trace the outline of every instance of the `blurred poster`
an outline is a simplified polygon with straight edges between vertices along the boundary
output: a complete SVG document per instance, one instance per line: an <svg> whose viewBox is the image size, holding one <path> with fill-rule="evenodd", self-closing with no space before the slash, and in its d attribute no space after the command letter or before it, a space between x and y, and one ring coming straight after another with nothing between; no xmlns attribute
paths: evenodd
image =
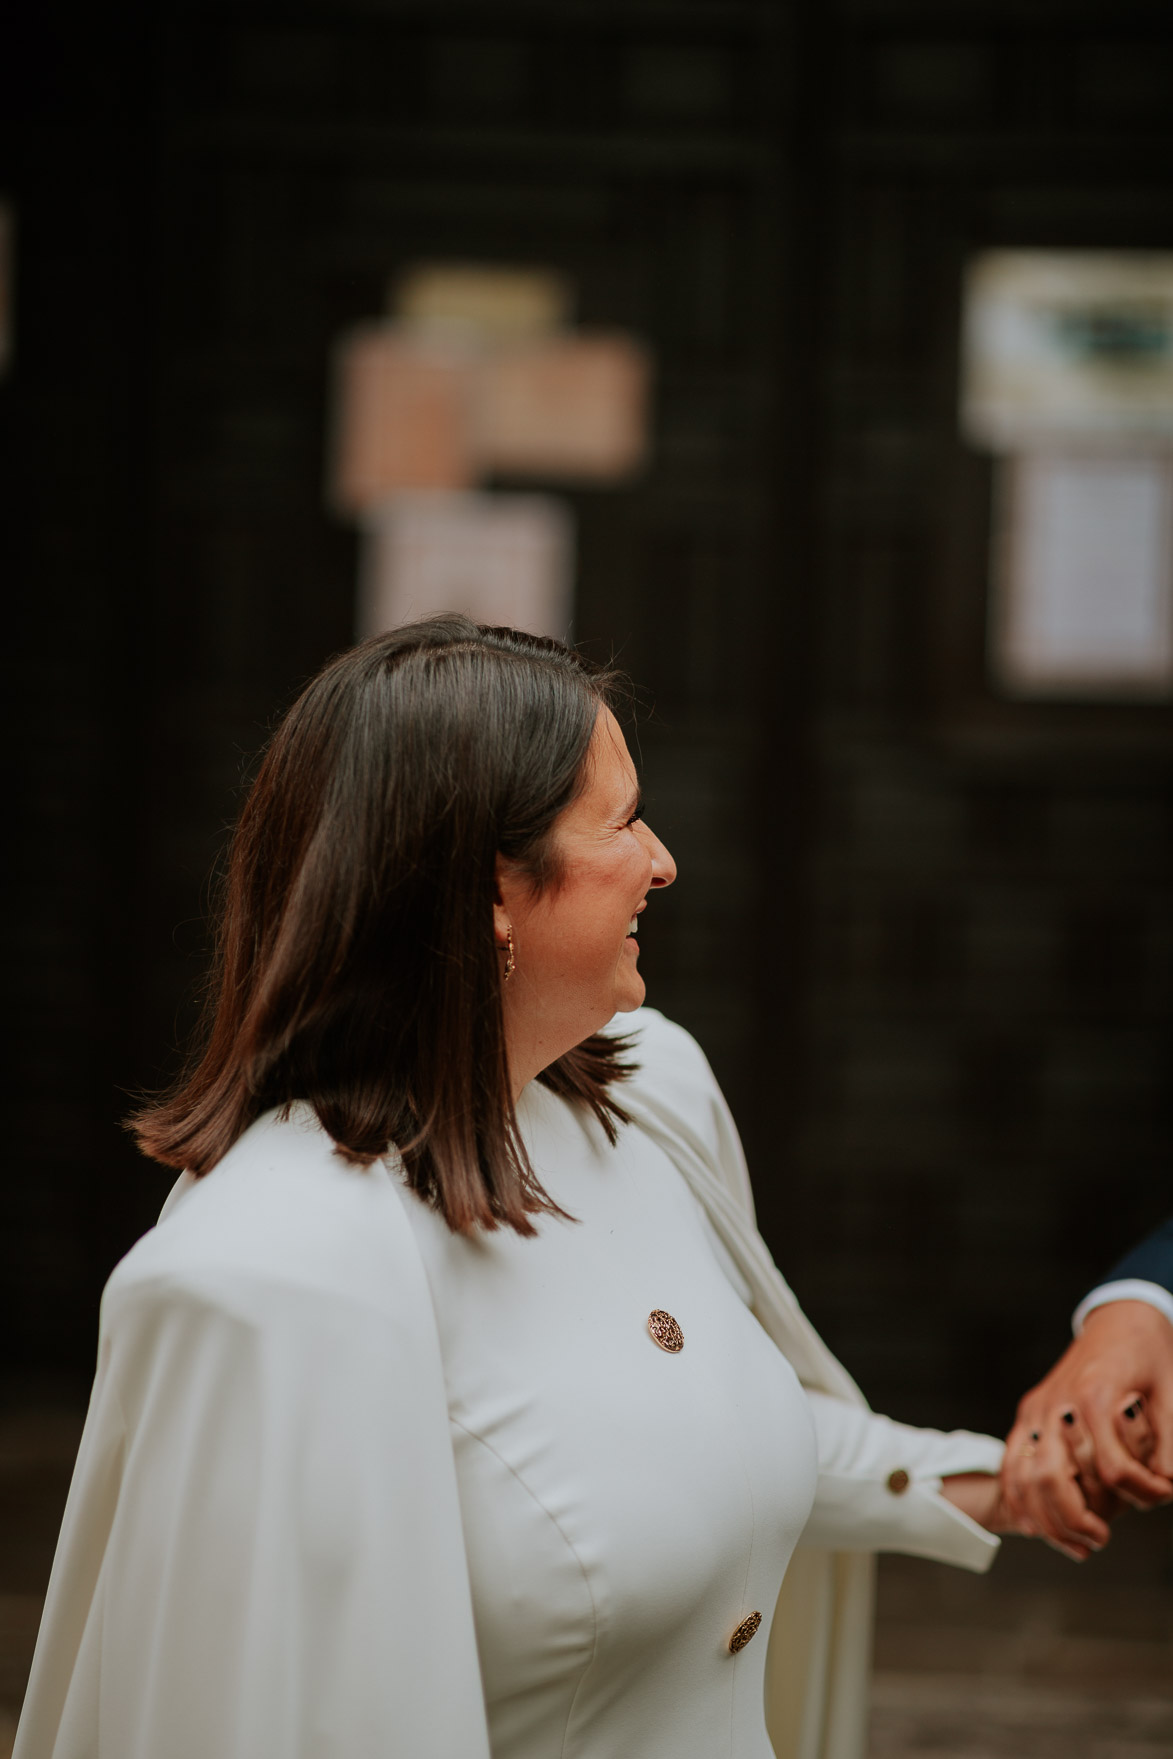
<svg viewBox="0 0 1173 1759"><path fill-rule="evenodd" d="M398 490L457 489L472 485L471 426L471 362L465 350L405 335L384 324L371 324L351 332L338 347L335 363L335 420L331 466L331 497L337 510L354 515Z"/></svg>
<svg viewBox="0 0 1173 1759"><path fill-rule="evenodd" d="M582 333L502 349L486 355L477 372L473 451L479 467L486 473L552 477L613 482L629 476L645 461L649 367L646 351L630 336Z"/></svg>
<svg viewBox="0 0 1173 1759"><path fill-rule="evenodd" d="M488 347L378 324L360 327L341 343L336 362L336 421L331 469L331 496L337 510L353 515L401 490L472 488L479 478L506 475L610 483L629 477L645 459L649 370L645 349L626 336L587 333L552 336Z"/></svg>
<svg viewBox="0 0 1173 1759"><path fill-rule="evenodd" d="M541 495L469 494L400 494L366 514L358 611L359 637L377 633L414 618L445 611L461 611L480 622L508 625L566 640L571 618L573 570L573 526L570 511L562 501Z"/></svg>
<svg viewBox="0 0 1173 1759"><path fill-rule="evenodd" d="M391 308L398 323L417 334L463 341L486 347L525 340L563 330L570 322L574 295L569 279L554 270L492 265L449 263L416 264L398 277L391 291Z"/></svg>
<svg viewBox="0 0 1173 1759"><path fill-rule="evenodd" d="M1159 444L1173 442L1173 254L1143 252L990 251L974 259L967 270L964 298L962 388L962 428L971 442L1000 451L1053 443L1133 444L1145 436Z"/></svg>
<svg viewBox="0 0 1173 1759"><path fill-rule="evenodd" d="M1136 455L1025 453L1002 462L990 659L997 682L1010 694L1032 696L1162 697L1173 693L1173 455L1158 453Z"/></svg>
<svg viewBox="0 0 1173 1759"><path fill-rule="evenodd" d="M392 287L391 316L361 325L342 340L336 352L329 490L334 509L361 522L363 541L357 619L360 636L446 609L563 638L569 634L573 597L573 521L567 504L538 493L481 492L509 477L599 487L626 481L648 456L650 355L637 338L618 332L573 329L573 284L557 269L468 263L422 263L403 270Z"/></svg>

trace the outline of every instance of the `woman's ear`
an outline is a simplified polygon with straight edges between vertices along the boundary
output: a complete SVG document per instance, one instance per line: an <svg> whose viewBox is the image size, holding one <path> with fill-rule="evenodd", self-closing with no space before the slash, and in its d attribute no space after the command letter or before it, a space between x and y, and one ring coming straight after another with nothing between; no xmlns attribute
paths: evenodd
<svg viewBox="0 0 1173 1759"><path fill-rule="evenodd" d="M515 938L519 930L519 922L523 927L537 900L537 891L529 872L521 862L498 853L495 858L494 910L495 914L495 933L500 945L505 946L507 929L512 928Z"/></svg>
<svg viewBox="0 0 1173 1759"><path fill-rule="evenodd" d="M512 926L512 920L510 910L505 900L505 894L509 889L509 873L511 865L499 853L495 859L494 902L494 936L498 945L503 948L507 945L508 935Z"/></svg>

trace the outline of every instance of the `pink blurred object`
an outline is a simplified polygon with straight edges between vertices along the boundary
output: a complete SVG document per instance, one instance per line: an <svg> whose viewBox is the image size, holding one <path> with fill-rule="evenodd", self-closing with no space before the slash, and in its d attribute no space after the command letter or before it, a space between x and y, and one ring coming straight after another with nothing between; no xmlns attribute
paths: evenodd
<svg viewBox="0 0 1173 1759"><path fill-rule="evenodd" d="M489 352L480 360L475 383L473 452L479 472L609 482L632 475L644 461L647 449L648 356L636 342L622 335L572 334L527 341Z"/></svg>
<svg viewBox="0 0 1173 1759"><path fill-rule="evenodd" d="M489 474L607 483L621 479L638 469L647 455L648 357L637 343L621 335L561 335L485 347L419 337L383 323L352 332L339 349L336 394L337 423L331 471L331 499L339 512L357 514L404 490L465 489Z"/></svg>
<svg viewBox="0 0 1173 1759"><path fill-rule="evenodd" d="M399 490L460 489L472 485L474 469L470 446L473 361L464 350L443 344L406 337L383 323L358 329L342 342L337 359L336 424L331 474L331 499L340 512L355 514Z"/></svg>
<svg viewBox="0 0 1173 1759"><path fill-rule="evenodd" d="M556 498L534 494L441 493L396 494L364 515L363 567L357 611L357 635L362 638L414 618L446 611L460 611L480 622L509 625L566 640L571 617L574 536L571 511Z"/></svg>

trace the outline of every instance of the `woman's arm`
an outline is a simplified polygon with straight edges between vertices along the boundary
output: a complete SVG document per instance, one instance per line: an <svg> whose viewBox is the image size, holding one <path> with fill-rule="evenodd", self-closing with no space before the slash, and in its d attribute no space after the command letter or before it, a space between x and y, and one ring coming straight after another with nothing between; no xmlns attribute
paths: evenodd
<svg viewBox="0 0 1173 1759"><path fill-rule="evenodd" d="M379 1169L358 1173L335 1161L328 1144L290 1126L254 1153L239 1178L215 1171L116 1270L103 1303L101 1370L64 1522L15 1753L22 1759L79 1753L122 1759L281 1759L312 1751L346 1759L402 1751L417 1759L487 1759L487 1738L440 1358L426 1279L398 1193Z"/></svg>
<svg viewBox="0 0 1173 1759"><path fill-rule="evenodd" d="M996 1487L1003 1447L995 1438L964 1431L946 1432L909 1426L822 1393L807 1391L817 1435L819 1473L815 1502L802 1542L836 1550L895 1551L924 1556L979 1571L987 1569L1000 1544L982 1517L992 1512L967 1481L982 1480Z"/></svg>
<svg viewBox="0 0 1173 1759"><path fill-rule="evenodd" d="M652 1113L645 1121L699 1197L715 1233L742 1276L741 1294L805 1381L818 1435L819 1477L815 1503L803 1542L840 1550L914 1552L980 1570L987 1568L998 1546L992 1527L1002 1516L994 1501L1004 1446L993 1437L915 1429L869 1412L843 1369L833 1359L798 1308L752 1225L753 1207L745 1159L733 1119L702 1052L690 1035L649 1008L611 1024L632 1032L639 1071L631 1083L632 1112L651 1103ZM742 1221L735 1223L726 1211L731 1201Z"/></svg>
<svg viewBox="0 0 1173 1759"><path fill-rule="evenodd" d="M331 1294L230 1276L198 1287L162 1284L125 1290L110 1316L102 1400L121 1409L122 1457L104 1461L104 1485L78 1484L62 1536L16 1752L23 1759L76 1751L137 1759L282 1759L312 1750L347 1759L400 1750L429 1759L488 1754L458 1515L443 1519L452 1468L446 1420L435 1430L412 1382L411 1341L380 1316ZM92 1595L77 1601L79 1571L91 1557Z"/></svg>

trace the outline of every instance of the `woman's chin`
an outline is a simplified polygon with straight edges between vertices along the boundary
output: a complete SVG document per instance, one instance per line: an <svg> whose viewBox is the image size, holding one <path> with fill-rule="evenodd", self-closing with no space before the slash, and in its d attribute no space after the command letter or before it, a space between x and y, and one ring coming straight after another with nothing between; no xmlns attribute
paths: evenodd
<svg viewBox="0 0 1173 1759"><path fill-rule="evenodd" d="M615 1002L615 1012L620 1013L632 1012L643 1005L646 995L646 986L638 971L634 970L625 974L625 981L617 987Z"/></svg>

